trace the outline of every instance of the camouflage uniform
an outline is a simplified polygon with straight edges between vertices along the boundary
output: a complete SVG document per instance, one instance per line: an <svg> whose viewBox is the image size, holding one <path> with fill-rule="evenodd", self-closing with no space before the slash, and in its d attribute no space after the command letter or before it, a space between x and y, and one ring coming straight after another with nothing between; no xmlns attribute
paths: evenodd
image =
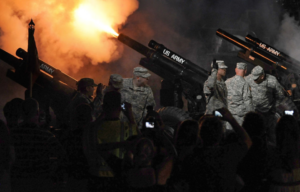
<svg viewBox="0 0 300 192"><path fill-rule="evenodd" d="M147 113L146 106L151 106L155 107L155 102L152 90L148 85L140 87L135 87L133 84L133 79L131 78L127 78L123 79L123 88L121 89L122 101L122 102L126 102L131 103L132 107L132 109L135 121L139 128L141 128L141 124L143 117L145 117ZM150 76L147 69L140 67L136 67L135 70L137 69L138 73L133 73L137 76L142 75L139 77L144 77L146 78Z"/></svg>
<svg viewBox="0 0 300 192"><path fill-rule="evenodd" d="M252 99L254 109L265 117L266 125L268 132L268 136L271 142L275 142L275 127L277 119L275 115L276 108L284 98L283 87L279 83L277 79L273 76L265 73L265 79L259 84L254 82L258 77L264 74L263 68L257 65L252 71L250 75L244 78L249 84L251 89Z"/></svg>
<svg viewBox="0 0 300 192"><path fill-rule="evenodd" d="M214 110L224 107L227 107L227 103L226 99L227 95L227 89L225 83L223 79L220 81L217 80L217 71L216 69L212 69L212 73L211 74L205 82L204 84L203 91L205 95L206 99L206 110L205 114L212 114ZM226 68L228 67L224 63L220 65L218 62L219 69L220 68Z"/></svg>
<svg viewBox="0 0 300 192"><path fill-rule="evenodd" d="M252 104L252 98L249 85L244 78L244 77L237 75L235 75L235 76L225 81L228 93L227 98L228 109L232 114L239 124L242 125L244 116L247 112L252 111L254 110ZM245 63L237 63L237 68L240 69L246 70L246 66L247 67Z"/></svg>

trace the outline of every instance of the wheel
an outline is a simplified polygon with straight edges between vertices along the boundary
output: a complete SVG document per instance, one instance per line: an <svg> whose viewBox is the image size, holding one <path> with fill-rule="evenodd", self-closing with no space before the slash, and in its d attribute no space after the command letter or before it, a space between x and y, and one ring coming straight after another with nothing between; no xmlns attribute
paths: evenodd
<svg viewBox="0 0 300 192"><path fill-rule="evenodd" d="M164 107L157 110L165 125L165 130L170 134L171 134L173 137L178 125L181 121L183 121L188 119L192 119L187 112L183 110L176 107Z"/></svg>

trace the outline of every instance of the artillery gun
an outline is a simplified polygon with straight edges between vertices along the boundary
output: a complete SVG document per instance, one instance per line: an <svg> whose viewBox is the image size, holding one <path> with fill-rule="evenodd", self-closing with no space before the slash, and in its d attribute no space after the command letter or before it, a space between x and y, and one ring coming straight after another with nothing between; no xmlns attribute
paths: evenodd
<svg viewBox="0 0 300 192"><path fill-rule="evenodd" d="M160 94L160 105L164 107L158 110L158 112L167 126L175 128L177 123L188 118L199 119L200 116L204 114L206 107L205 98L203 92L203 85L208 76L208 71L195 64L176 53L167 48L163 45L151 40L148 45L150 48L147 47L123 34L119 34L118 40L138 52L145 56L145 57L140 60L139 64L156 74L162 78ZM183 103L182 96L184 96L187 101L188 112L183 111Z"/></svg>
<svg viewBox="0 0 300 192"><path fill-rule="evenodd" d="M40 105L40 109L44 111L46 115L46 117L50 117L50 113L49 109L52 108L56 116L56 120L58 125L63 122L63 114L64 110L70 101L76 93L76 86L77 80L65 74L59 70L44 62L39 59L40 69L40 73L33 85L32 96L34 98L38 101ZM24 73L24 69L27 67L25 62L28 55L27 52L20 48L19 48L16 53L17 56L21 57L21 59L14 56L1 49L0 50L0 59L13 67L13 69L8 69L6 76L21 85L28 89L28 77ZM28 95L28 91L26 91L25 95Z"/></svg>

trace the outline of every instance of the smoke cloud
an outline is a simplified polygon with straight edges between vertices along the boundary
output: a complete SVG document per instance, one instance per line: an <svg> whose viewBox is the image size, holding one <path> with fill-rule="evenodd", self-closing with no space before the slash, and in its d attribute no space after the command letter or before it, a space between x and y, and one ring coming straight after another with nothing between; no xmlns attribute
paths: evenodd
<svg viewBox="0 0 300 192"><path fill-rule="evenodd" d="M116 73L128 78L132 77L132 69L138 66L142 55L121 43L110 34L98 30L86 20L81 20L76 17L76 10L86 6L98 11L96 17L104 23L110 26L116 31L124 34L145 45L152 39L160 43L205 69L210 70L209 66L212 58L224 59L228 67L228 77L233 76L236 62L244 60L237 58L237 53L222 49L216 52L216 47L218 43L215 31L221 28L235 35L246 36L248 32L254 32L262 41L287 50L283 45L279 44L274 45L274 40L276 36L279 42L294 38L290 35L285 38L276 35L282 33L280 15L280 9L274 0L233 0L229 1L219 0L156 0L111 0L107 1L101 0L76 0L72 1L64 0L27 1L15 0L1 0L0 5L0 47L13 55L18 47L27 50L27 28L31 17L36 25L35 37L40 59L50 64L77 79L88 77L94 78L95 82L107 84L110 73ZM153 74L149 83L153 90L158 108L159 104L159 92L161 78ZM296 53L290 54L297 59ZM17 83L10 83L11 88ZM251 64L247 64L251 70ZM88 14L81 16L85 18ZM4 92L1 97L5 96Z"/></svg>
<svg viewBox="0 0 300 192"><path fill-rule="evenodd" d="M37 47L39 51L39 56L42 60L67 73L70 72L76 73L84 64L82 57L84 56L89 58L91 63L95 65L99 63L108 62L118 59L122 52L122 47L116 45L115 41L112 40L112 36L104 31L86 17L89 13L92 18L116 30L126 21L127 17L135 11L138 7L138 0L112 0L108 1L100 0L78 0L74 1L64 0L50 0L40 1L30 0L26 1L18 0L2 0L0 3L0 18L1 36L0 47L13 55L19 46L27 51L27 34L28 24L31 18L32 18L36 25L35 36Z"/></svg>
<svg viewBox="0 0 300 192"><path fill-rule="evenodd" d="M275 46L280 50L299 61L300 61L300 27L298 23L295 19L296 18L291 17L287 14L285 14L282 21L281 25L278 31L277 40Z"/></svg>

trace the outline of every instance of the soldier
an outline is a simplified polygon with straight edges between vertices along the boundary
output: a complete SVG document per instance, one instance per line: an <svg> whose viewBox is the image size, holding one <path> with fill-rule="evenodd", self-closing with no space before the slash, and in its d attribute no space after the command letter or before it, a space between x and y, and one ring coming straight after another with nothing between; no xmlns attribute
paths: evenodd
<svg viewBox="0 0 300 192"><path fill-rule="evenodd" d="M109 92L114 91L120 92L120 91L123 86L123 79L121 75L117 74L111 74L110 77L109 81L108 86L107 86L100 84L98 85L96 93L97 93L97 95L93 103L95 109L99 109L95 111L95 117L99 117L100 115L103 111L102 107L104 95Z"/></svg>
<svg viewBox="0 0 300 192"><path fill-rule="evenodd" d="M252 73L244 78L249 83L251 91L254 110L262 114L265 118L269 141L275 143L275 127L277 118L275 117L276 111L276 107L279 106L281 101L283 101L284 97L283 87L279 83L277 79L273 75L265 74L263 69L261 66L257 66L252 69Z"/></svg>
<svg viewBox="0 0 300 192"><path fill-rule="evenodd" d="M225 77L226 73L227 66L225 65L224 61L220 60L214 60L211 65L212 69L211 74L205 82L204 84L203 91L205 95L206 99L206 110L205 114L212 114L213 111L220 108L227 107L227 100L226 102L227 94L227 89L225 83L223 79Z"/></svg>
<svg viewBox="0 0 300 192"><path fill-rule="evenodd" d="M107 87L105 87L104 92L103 90L105 96L105 93L112 91L115 91L120 92L120 91L123 86L123 79L121 75L117 74L111 74L109 81L109 83Z"/></svg>
<svg viewBox="0 0 300 192"><path fill-rule="evenodd" d="M133 114L137 125L140 129L142 127L141 123L143 118L147 113L146 108L147 106L151 106L155 107L155 102L152 90L147 84L150 76L151 76L147 69L140 67L136 67L133 71L133 78L127 78L123 79L123 87L121 90L122 98L122 102L126 102L131 103L132 107Z"/></svg>
<svg viewBox="0 0 300 192"><path fill-rule="evenodd" d="M246 63L238 62L235 70L236 74L235 76L225 81L228 93L227 98L228 108L229 110L240 125L242 125L245 114L250 111L253 111L252 100L252 98L249 85L244 78L245 75L247 71L247 67ZM231 127L228 123L227 129L231 129Z"/></svg>
<svg viewBox="0 0 300 192"><path fill-rule="evenodd" d="M68 124L70 129L72 130L76 128L77 120L75 117L76 108L81 105L85 105L86 109L90 111L90 114L86 114L85 121L89 121L94 119L95 117L96 109L94 109L93 102L93 96L95 89L97 86L94 82L94 80L90 78L81 78L77 83L77 93L72 99L67 107L65 112L67 124ZM88 118L93 118L91 119L86 119Z"/></svg>

